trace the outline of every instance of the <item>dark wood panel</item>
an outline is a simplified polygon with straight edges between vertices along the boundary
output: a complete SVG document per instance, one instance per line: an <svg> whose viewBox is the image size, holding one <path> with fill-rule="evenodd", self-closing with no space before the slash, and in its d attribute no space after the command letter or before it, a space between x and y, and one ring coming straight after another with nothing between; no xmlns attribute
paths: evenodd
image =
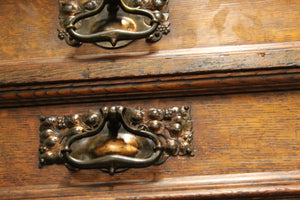
<svg viewBox="0 0 300 200"><path fill-rule="evenodd" d="M243 72L237 71L222 73L198 74L193 75L187 74L168 76L160 76L131 79L106 80L104 81L99 80L78 82L52 83L43 83L25 86L11 87L3 88L0 94L0 107L9 107L30 106L60 104L86 102L112 101L130 99L135 99L171 97L189 96L213 94L218 94L239 93L265 91L292 90L300 88L300 68L296 67L283 68L273 70L245 71Z"/></svg>

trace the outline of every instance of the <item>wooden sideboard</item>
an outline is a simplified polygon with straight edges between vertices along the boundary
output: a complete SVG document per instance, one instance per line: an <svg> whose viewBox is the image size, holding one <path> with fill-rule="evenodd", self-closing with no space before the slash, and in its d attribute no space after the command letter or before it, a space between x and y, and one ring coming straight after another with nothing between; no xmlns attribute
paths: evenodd
<svg viewBox="0 0 300 200"><path fill-rule="evenodd" d="M185 199L300 199L300 28L300 2L296 0L200 0L182 1L170 0L169 4L170 10L171 32L154 45L139 39L123 49L106 50L91 44L85 44L78 48L70 47L57 38L58 18L58 8L57 1L24 0L20 1L1 0L0 5L0 75L0 199ZM85 112L89 110L112 105L151 108L167 108L175 106L190 106L194 133L194 157L171 157L162 165L130 170L111 176L98 170L82 170L78 172L71 172L62 165L51 165L40 169L38 160L40 115L56 115L61 116Z"/></svg>

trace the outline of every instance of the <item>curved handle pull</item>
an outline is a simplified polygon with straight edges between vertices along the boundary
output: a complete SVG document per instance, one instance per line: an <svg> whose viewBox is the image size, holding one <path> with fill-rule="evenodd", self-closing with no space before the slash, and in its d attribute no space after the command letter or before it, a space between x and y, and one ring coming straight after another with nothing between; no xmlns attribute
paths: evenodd
<svg viewBox="0 0 300 200"><path fill-rule="evenodd" d="M70 170L87 169L99 169L112 175L130 168L141 168L161 164L170 156L183 155L193 155L192 134L189 107L173 108L164 110L156 109L141 109L125 108L121 106L103 107L98 111L91 111L87 114L61 117L51 116L45 117L41 117L40 136L40 166L57 163L55 164L64 163Z"/></svg>
<svg viewBox="0 0 300 200"><path fill-rule="evenodd" d="M79 46L83 43L92 43L105 48L117 48L125 46L134 40L144 38L149 42L155 42L161 39L162 35L169 33L168 10L168 0L151 0L147 1L127 0L91 0L80 3L82 0L75 1L65 0L59 0L60 12L59 16L61 25L64 30L59 30L59 39L65 39L68 44L72 46Z"/></svg>

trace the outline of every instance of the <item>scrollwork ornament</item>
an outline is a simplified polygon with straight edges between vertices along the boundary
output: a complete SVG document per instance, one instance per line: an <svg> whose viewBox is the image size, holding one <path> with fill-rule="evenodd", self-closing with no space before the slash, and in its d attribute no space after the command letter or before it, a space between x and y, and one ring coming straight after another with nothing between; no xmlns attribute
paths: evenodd
<svg viewBox="0 0 300 200"><path fill-rule="evenodd" d="M159 109L153 108L147 109L139 108L130 108L119 106L113 106L109 107L105 107L82 114L67 115L63 117L53 116L40 116L40 144L39 153L40 167L52 164L65 164L70 170L87 169L99 169L112 175L130 168L138 168L161 164L167 160L170 156L193 156L193 139L192 122L190 116L190 107L186 106L180 107L174 107L167 109Z"/></svg>
<svg viewBox="0 0 300 200"><path fill-rule="evenodd" d="M59 8L59 20L61 28L58 31L58 38L62 40L64 39L70 46L78 47L85 43L93 43L101 47L113 49L123 47L137 39L145 38L147 42L156 42L162 38L162 35L167 35L170 31L168 0L58 0Z"/></svg>

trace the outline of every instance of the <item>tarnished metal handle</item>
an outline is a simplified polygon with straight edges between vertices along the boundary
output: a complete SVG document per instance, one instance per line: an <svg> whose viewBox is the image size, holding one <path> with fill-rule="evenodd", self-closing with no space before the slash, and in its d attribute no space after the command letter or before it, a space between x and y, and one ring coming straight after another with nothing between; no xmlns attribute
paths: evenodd
<svg viewBox="0 0 300 200"><path fill-rule="evenodd" d="M86 35L80 34L76 32L75 23L82 19L92 16L102 11L104 8L105 3L109 3L113 1L109 0L106 0L93 12L88 13L84 13L81 15L76 16L70 21L70 25L66 29L70 36L74 39L80 42L93 43L105 41L111 42L112 46L116 46L117 41L124 40L133 40L138 39L145 38L151 35L157 28L162 17L160 12L158 11L154 13L144 9L131 8L125 5L122 0L115 0L116 5L120 5L123 10L129 13L142 15L150 18L152 26L148 30L135 32L131 31L121 30L115 30L105 31L97 33L91 34Z"/></svg>
<svg viewBox="0 0 300 200"><path fill-rule="evenodd" d="M108 113L103 115L101 121L98 126L95 130L87 131L84 133L79 133L69 138L66 142L63 151L62 149L63 156L67 164L72 167L80 169L100 169L105 171L112 175L120 169L123 171L123 169L132 168L140 168L147 167L154 164L158 160L162 153L162 148L160 139L156 135L144 130L140 130L132 128L125 123L124 116L125 111L126 113L126 108L120 107L112 107ZM118 130L120 127L120 122L125 129L129 132L142 137L147 138L154 142L153 151L151 156L144 158L138 158L121 155L108 155L112 152L112 148L106 151L108 152L102 152L106 155L92 159L86 160L82 160L75 158L71 155L72 151L71 147L73 143L80 140L84 138L91 137L101 132L107 121L109 124L109 137L111 141L117 140L118 136ZM114 148L125 148L121 145L113 147ZM142 149L139 150L142 151Z"/></svg>
<svg viewBox="0 0 300 200"><path fill-rule="evenodd" d="M60 18L61 24L65 31L59 31L59 37L62 39L66 39L67 43L73 46L78 46L84 43L94 43L103 47L110 47L104 42L109 42L112 48L122 47L134 40L138 39L145 38L150 42L157 42L162 36L162 34L167 34L169 31L169 26L166 11L167 0L162 1L159 5L156 1L157 6L153 6L156 0L149 1L148 4L139 4L134 0L125 0L128 4L137 5L139 7L130 7L122 0L113 0L89 1L94 3L86 7L86 8L79 5L74 5L64 4L59 0L60 4ZM117 22L121 22L121 29L111 27L112 24ZM100 16L104 11L107 5L107 11L106 16ZM153 10L149 9L149 5L157 10ZM123 12L119 15L119 8L121 8ZM119 45L117 45L118 41L124 41ZM97 26L102 31L95 30Z"/></svg>
<svg viewBox="0 0 300 200"><path fill-rule="evenodd" d="M189 107L184 107L180 108L176 107L164 110L158 109L142 109L128 108L120 106L103 107L97 111L90 111L89 113L80 115L78 114L61 117L51 116L45 117L41 117L40 136L40 166L52 164L65 164L70 170L91 169L99 169L112 175L130 168L142 168L154 165L162 164L169 156L186 155L193 155L192 134Z"/></svg>

